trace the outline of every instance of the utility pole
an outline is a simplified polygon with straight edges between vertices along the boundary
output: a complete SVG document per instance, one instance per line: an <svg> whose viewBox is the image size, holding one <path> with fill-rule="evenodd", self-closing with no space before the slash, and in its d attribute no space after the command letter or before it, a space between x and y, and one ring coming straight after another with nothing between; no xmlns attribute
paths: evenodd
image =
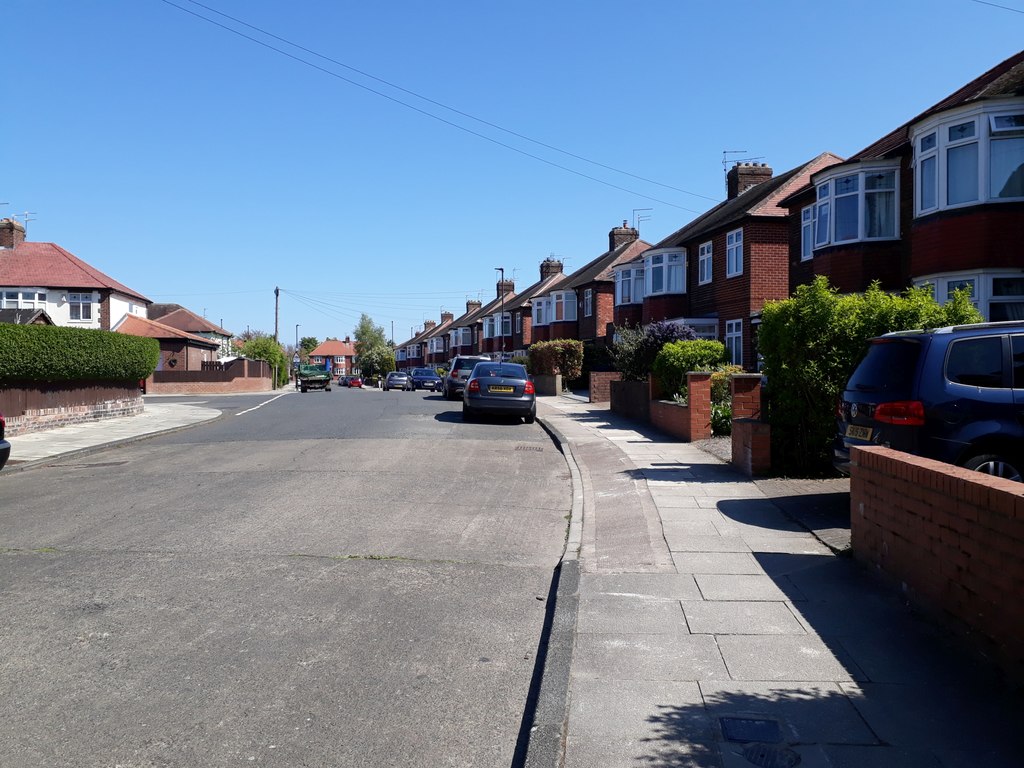
<svg viewBox="0 0 1024 768"><path fill-rule="evenodd" d="M500 351L501 355L498 362L504 362L505 352L504 317L504 300L505 292L504 269L503 267L494 268L500 272L499 290L501 302L500 306L499 327L499 332L501 340Z"/></svg>
<svg viewBox="0 0 1024 768"><path fill-rule="evenodd" d="M274 338L275 342L279 343L279 297L280 291L279 287L275 287L274 295L275 293L275 329Z"/></svg>

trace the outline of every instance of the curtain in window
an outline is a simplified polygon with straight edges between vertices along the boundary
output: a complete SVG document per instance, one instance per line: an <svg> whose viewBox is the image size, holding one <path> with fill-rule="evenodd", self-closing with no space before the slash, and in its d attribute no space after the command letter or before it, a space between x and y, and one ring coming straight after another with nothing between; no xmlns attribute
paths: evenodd
<svg viewBox="0 0 1024 768"><path fill-rule="evenodd" d="M866 237L895 237L895 191L890 191L869 193L865 199L865 221Z"/></svg>

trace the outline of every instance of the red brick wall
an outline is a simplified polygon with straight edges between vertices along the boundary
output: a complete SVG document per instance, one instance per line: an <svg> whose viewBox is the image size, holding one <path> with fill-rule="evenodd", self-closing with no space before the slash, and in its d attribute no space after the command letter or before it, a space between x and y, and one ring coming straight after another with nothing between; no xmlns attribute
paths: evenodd
<svg viewBox="0 0 1024 768"><path fill-rule="evenodd" d="M688 404L684 406L674 402L653 399L650 403L650 421L653 425L685 442L711 438L711 420L710 373L689 373L687 377L688 389Z"/></svg>
<svg viewBox="0 0 1024 768"><path fill-rule="evenodd" d="M176 381L155 383L152 377L146 381L146 394L223 394L272 391L272 382L269 377L261 378L239 378L229 381Z"/></svg>
<svg viewBox="0 0 1024 768"><path fill-rule="evenodd" d="M628 325L635 327L643 323L643 304L629 304L627 305L619 305L614 308L614 325L621 327Z"/></svg>
<svg viewBox="0 0 1024 768"><path fill-rule="evenodd" d="M917 222L913 228L910 273L914 277L947 271L986 268L1020 268L1022 263L1020 245L1024 240L1024 203L1003 203L935 214Z"/></svg>
<svg viewBox="0 0 1024 768"><path fill-rule="evenodd" d="M768 474L771 468L771 450L770 425L753 418L734 418L732 422L731 449L731 464L748 477Z"/></svg>
<svg viewBox="0 0 1024 768"><path fill-rule="evenodd" d="M562 321L552 323L548 325L548 340L561 339L579 339L579 329L576 321Z"/></svg>
<svg viewBox="0 0 1024 768"><path fill-rule="evenodd" d="M761 388L762 380L760 374L739 374L730 377L730 382L732 406L732 415L734 419L742 418L761 419Z"/></svg>
<svg viewBox="0 0 1024 768"><path fill-rule="evenodd" d="M591 371L589 375L589 402L610 402L611 398L611 382L621 380L621 373L614 371L610 372L600 371Z"/></svg>
<svg viewBox="0 0 1024 768"><path fill-rule="evenodd" d="M851 484L851 529L853 554L901 585L910 598L945 619L979 645L981 651L1001 664L1013 678L1024 681L1024 584L1024 485L884 448L852 449Z"/></svg>
<svg viewBox="0 0 1024 768"><path fill-rule="evenodd" d="M644 298L642 317L642 325L656 321L686 315L688 303L686 299L686 294L669 294L649 297Z"/></svg>
<svg viewBox="0 0 1024 768"><path fill-rule="evenodd" d="M120 385L108 382L69 382L61 384L11 387L0 392L0 409L6 414L6 434L8 438L27 433L106 418L135 415L143 411L142 394L136 382Z"/></svg>

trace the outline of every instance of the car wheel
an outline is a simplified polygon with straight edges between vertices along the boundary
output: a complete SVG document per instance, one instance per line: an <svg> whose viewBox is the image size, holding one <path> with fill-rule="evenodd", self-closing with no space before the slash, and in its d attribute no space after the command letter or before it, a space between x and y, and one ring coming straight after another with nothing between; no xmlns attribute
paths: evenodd
<svg viewBox="0 0 1024 768"><path fill-rule="evenodd" d="M470 422L475 421L475 415L470 409L463 405L462 414L462 420L465 422Z"/></svg>
<svg viewBox="0 0 1024 768"><path fill-rule="evenodd" d="M524 417L524 422L527 424L531 424L535 423L536 419L536 413L531 413Z"/></svg>
<svg viewBox="0 0 1024 768"><path fill-rule="evenodd" d="M962 466L967 469L1019 482L1023 481L1021 473L1024 466L1019 457L994 454L981 454L964 461Z"/></svg>

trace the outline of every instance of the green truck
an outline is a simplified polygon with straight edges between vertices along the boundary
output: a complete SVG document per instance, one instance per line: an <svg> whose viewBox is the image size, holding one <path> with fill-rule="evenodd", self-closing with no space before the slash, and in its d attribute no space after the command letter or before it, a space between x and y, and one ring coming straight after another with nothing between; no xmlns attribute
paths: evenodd
<svg viewBox="0 0 1024 768"><path fill-rule="evenodd" d="M311 389L322 389L327 391L331 391L331 384L332 376L330 370L314 365L300 365L296 377L296 385L299 390L304 393Z"/></svg>

